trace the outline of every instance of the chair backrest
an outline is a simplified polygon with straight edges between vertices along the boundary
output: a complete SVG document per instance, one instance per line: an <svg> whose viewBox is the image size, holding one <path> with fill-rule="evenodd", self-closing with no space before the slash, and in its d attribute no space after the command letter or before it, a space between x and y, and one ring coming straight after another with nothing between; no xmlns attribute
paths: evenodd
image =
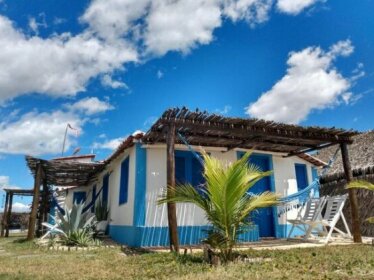
<svg viewBox="0 0 374 280"><path fill-rule="evenodd" d="M322 197L320 198L310 198L307 202L305 207L305 211L302 220L307 221L315 221L321 214L321 212L325 204L326 198L327 197Z"/></svg>
<svg viewBox="0 0 374 280"><path fill-rule="evenodd" d="M328 197L326 200L326 210L323 219L329 222L331 222L335 219L338 219L340 214L343 209L345 203L348 196L349 195L339 195L341 196Z"/></svg>

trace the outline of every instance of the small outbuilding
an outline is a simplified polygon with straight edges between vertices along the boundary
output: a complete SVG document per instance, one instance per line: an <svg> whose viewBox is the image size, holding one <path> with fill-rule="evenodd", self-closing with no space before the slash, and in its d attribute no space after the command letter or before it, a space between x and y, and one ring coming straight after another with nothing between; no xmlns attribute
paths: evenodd
<svg viewBox="0 0 374 280"><path fill-rule="evenodd" d="M85 201L93 212L92 201L100 194L101 201L106 202L110 210L108 231L111 238L121 243L136 247L165 246L172 244L176 250L179 244L190 245L199 244L210 226L203 213L199 208L191 204L157 205L157 201L167 185L174 185L179 182L190 183L195 186L203 185L202 167L191 150L198 152L202 150L228 164L238 159L247 151L253 151L250 162L256 164L264 171L273 170L273 175L260 181L250 191L254 192L273 191L284 197L306 188L318 175L318 170L326 163L306 153L312 151L338 145L342 150L344 159L348 162L347 146L353 142L352 137L359 134L355 131L330 128L297 126L255 119L225 117L200 111L191 111L185 108L173 108L165 111L162 115L146 133L137 133L126 138L107 160L96 162L74 162L58 159L48 161L27 156L27 163L36 179L35 188L39 187L41 183L54 186L70 186L66 190L65 206L78 201ZM252 214L253 228L241 237L242 241L247 242L269 237L276 238L286 237L291 227L287 222L287 216L278 216L276 207L271 207ZM291 218L296 215L296 209L286 214ZM351 174L348 164L345 173ZM360 237L356 230L356 241Z"/></svg>

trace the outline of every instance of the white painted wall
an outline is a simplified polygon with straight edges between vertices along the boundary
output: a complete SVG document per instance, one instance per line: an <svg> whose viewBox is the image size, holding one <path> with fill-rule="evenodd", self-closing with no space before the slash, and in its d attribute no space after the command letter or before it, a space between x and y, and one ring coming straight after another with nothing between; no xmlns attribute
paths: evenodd
<svg viewBox="0 0 374 280"><path fill-rule="evenodd" d="M110 164L100 175L96 184L96 191L101 190L103 176L110 171L109 187L110 223L113 225L133 225L134 208L136 163L135 147L131 147ZM167 214L166 205L157 206L157 201L166 185L166 145L147 145L147 156L146 179L146 217L145 226L167 226ZM266 154L272 154L276 192L282 197L297 192L296 181L295 163L307 164L308 180L309 184L312 180L312 175L311 168L313 165L297 157L292 157L284 158L283 154L271 153ZM207 222L203 213L200 209L191 204L179 204L177 206L177 215L178 225L192 226L193 225L206 225ZM120 176L121 162L130 155L128 201L126 204L119 205ZM223 149L215 148L205 148L209 154L229 164L237 159L237 150L231 150L227 152ZM89 202L92 198L92 185L87 187L75 188L74 190L70 190L66 200L67 205L71 206L73 198L73 191L87 191L86 197ZM293 210L278 218L278 223L285 224L287 219L295 218L298 210ZM176 150L187 150L186 146L180 145L176 145ZM254 151L257 153L266 153L259 151ZM199 150L199 147L194 147L195 150Z"/></svg>
<svg viewBox="0 0 374 280"><path fill-rule="evenodd" d="M135 152L135 146L133 146L125 151L125 152L114 160L107 169L111 173L109 179L109 194L110 216L110 225L132 225L133 223L134 206L135 186L135 172L136 174L135 165L136 161ZM121 170L121 162L129 156L130 157L129 166L128 198L127 203L119 205L120 182Z"/></svg>
<svg viewBox="0 0 374 280"><path fill-rule="evenodd" d="M155 145L153 146L147 146L147 169L146 216L146 226L167 226L167 214L166 205L159 206L155 203L166 185L166 149L165 145ZM282 197L288 195L297 191L296 180L295 163L307 164L308 182L312 182L311 164L297 157L293 157L283 158L283 154L271 153L266 154L272 154L273 158L274 177L276 192ZM206 225L207 222L202 211L192 204L185 204L177 203L177 215L178 225ZM227 152L220 151L215 148L206 148L206 151L211 155L229 164L237 159L237 150L231 150ZM292 210L279 218L278 223L285 224L287 219L293 218L297 215L297 210ZM176 150L187 150L184 146L177 145ZM253 151L257 153L266 153L259 151ZM194 147L195 151L200 148Z"/></svg>
<svg viewBox="0 0 374 280"><path fill-rule="evenodd" d="M110 224L115 225L132 225L133 223L134 200L135 182L135 147L131 147L113 161L98 177L97 181L89 186L74 188L69 190L65 200L67 207L71 208L73 201L73 192L86 191L86 200L89 204L92 200L92 190L94 185L96 185L96 193L99 192L103 185L103 178L108 172L110 173L109 180L109 189L108 193L109 207L110 212L109 217ZM121 168L121 163L126 157L130 156L128 194L128 199L127 203L119 205L119 199ZM99 200L97 198L96 204ZM102 198L102 192L100 196Z"/></svg>

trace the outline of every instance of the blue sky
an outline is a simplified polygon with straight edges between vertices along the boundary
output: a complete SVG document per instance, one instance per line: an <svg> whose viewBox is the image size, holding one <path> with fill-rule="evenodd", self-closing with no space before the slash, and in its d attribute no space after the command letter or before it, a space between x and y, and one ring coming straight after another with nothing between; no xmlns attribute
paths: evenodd
<svg viewBox="0 0 374 280"><path fill-rule="evenodd" d="M32 179L25 165L24 154L31 154L46 158L59 157L65 128L68 122L79 130L78 138L71 130L67 143L67 156L76 147L81 147L81 153L95 152L100 160L109 155L122 138L138 129L145 131L167 107L186 106L192 109L198 108L230 116L257 117L290 123L351 128L361 131L372 129L374 97L374 19L371 14L374 9L374 1L320 0L205 0L188 1L144 0L42 1L1 0L0 8L0 184L27 188L32 186ZM20 204L28 201L15 199Z"/></svg>

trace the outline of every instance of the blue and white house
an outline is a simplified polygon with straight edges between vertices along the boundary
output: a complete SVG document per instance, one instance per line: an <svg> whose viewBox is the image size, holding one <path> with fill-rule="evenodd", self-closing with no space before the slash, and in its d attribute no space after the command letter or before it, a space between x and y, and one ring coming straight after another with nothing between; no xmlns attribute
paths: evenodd
<svg viewBox="0 0 374 280"><path fill-rule="evenodd" d="M146 134L138 133L127 138L105 162L105 168L97 175L97 180L89 185L69 189L66 196L65 203L68 207L75 201L91 201L97 192L101 191L101 199L107 202L110 209L109 234L112 239L120 243L138 247L165 246L169 244L167 213L167 205L157 205L157 200L167 184L167 146L165 138L153 137L162 117ZM308 154L299 154L292 156L287 152L271 151L270 147L276 147L275 140L272 146L259 146L245 149L241 144L234 146L225 145L221 138L217 137L216 141L209 145L195 144L197 140L189 132L187 140L194 143L187 145L177 138L175 146L175 177L178 182L189 182L196 186L203 183L202 167L192 150L198 151L202 149L214 157L218 158L226 164L230 164L239 158L247 151L253 151L250 161L265 170L273 170L273 175L258 182L251 190L252 194L266 191L274 191L282 197L295 193L308 186L317 175L317 169L325 164ZM297 210L292 210L283 215L278 215L276 206L254 212L252 218L255 225L252 230L242 236L243 242L257 241L261 238L271 237L276 238L285 238L291 226L287 223L287 219L295 218ZM208 229L209 225L202 211L192 204L177 204L177 216L179 240L181 245L188 245L199 244L204 235L204 229ZM210 134L206 131L199 134ZM297 148L303 145L295 144Z"/></svg>

